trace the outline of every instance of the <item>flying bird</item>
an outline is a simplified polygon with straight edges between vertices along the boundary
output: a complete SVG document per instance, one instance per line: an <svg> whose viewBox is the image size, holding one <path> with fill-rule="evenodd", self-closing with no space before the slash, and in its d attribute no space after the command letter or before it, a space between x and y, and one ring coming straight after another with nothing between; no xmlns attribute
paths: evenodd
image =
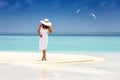
<svg viewBox="0 0 120 80"><path fill-rule="evenodd" d="M94 19L95 20L96 19L96 15L94 13L90 13L90 17L91 15Z"/></svg>
<svg viewBox="0 0 120 80"><path fill-rule="evenodd" d="M80 10L81 9L76 10L76 14L77 14L81 11Z"/></svg>

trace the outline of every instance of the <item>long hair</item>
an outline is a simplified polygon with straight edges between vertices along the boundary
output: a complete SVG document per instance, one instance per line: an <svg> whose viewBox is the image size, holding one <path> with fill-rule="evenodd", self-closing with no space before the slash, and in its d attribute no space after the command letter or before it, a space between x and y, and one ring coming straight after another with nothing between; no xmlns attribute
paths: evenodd
<svg viewBox="0 0 120 80"><path fill-rule="evenodd" d="M43 24L42 25L44 29L48 29L50 27Z"/></svg>

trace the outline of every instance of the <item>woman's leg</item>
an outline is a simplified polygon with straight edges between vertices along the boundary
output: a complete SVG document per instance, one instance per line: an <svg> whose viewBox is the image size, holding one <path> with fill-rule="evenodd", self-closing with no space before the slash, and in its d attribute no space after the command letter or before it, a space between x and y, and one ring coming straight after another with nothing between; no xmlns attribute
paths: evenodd
<svg viewBox="0 0 120 80"><path fill-rule="evenodd" d="M42 61L46 61L46 50L43 50L43 54Z"/></svg>

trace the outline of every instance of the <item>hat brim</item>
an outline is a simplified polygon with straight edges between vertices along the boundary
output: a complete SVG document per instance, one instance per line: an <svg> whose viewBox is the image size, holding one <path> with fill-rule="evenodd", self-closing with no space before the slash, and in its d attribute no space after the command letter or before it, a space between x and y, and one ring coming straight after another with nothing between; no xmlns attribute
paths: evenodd
<svg viewBox="0 0 120 80"><path fill-rule="evenodd" d="M47 26L51 26L53 24L50 22L46 22L41 20L40 22L45 25Z"/></svg>

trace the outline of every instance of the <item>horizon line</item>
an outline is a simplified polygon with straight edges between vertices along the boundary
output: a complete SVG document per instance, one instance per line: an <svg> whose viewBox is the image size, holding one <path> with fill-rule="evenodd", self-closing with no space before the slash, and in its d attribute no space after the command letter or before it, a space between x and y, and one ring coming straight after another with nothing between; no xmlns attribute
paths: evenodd
<svg viewBox="0 0 120 80"><path fill-rule="evenodd" d="M54 33L51 35L48 36L111 36L120 37L120 32L81 32L77 33L79 32L67 33L68 32L62 33L64 32L60 33L62 32L56 32L58 33ZM0 36L38 36L38 34L36 33L0 33Z"/></svg>

